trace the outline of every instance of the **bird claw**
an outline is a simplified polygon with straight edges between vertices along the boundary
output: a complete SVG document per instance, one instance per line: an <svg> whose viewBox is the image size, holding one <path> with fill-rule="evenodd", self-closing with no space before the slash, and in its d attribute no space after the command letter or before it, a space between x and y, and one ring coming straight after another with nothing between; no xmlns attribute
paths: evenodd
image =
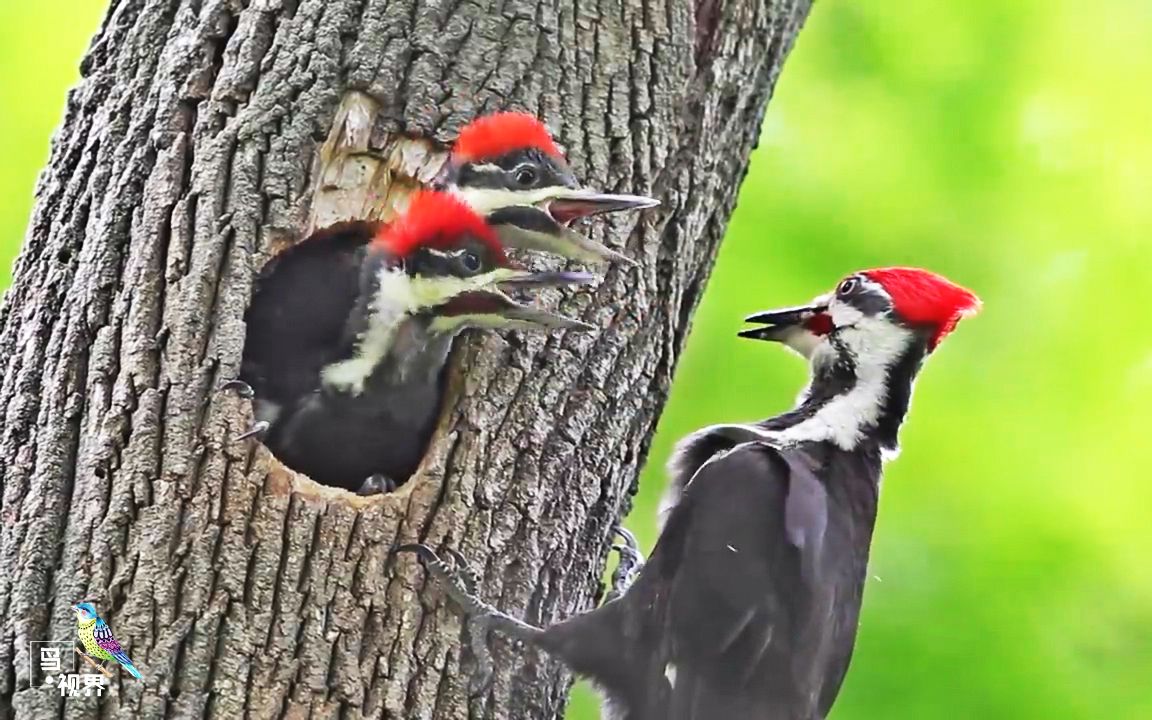
<svg viewBox="0 0 1152 720"><path fill-rule="evenodd" d="M236 378L223 383L218 390L222 392L229 391L234 391L240 398L251 400L255 398L255 392L250 384L238 378ZM269 421L258 421L253 424L249 430L235 437L234 441L241 441L255 436L261 440L270 427Z"/></svg>
<svg viewBox="0 0 1152 720"><path fill-rule="evenodd" d="M542 634L542 630L500 611L479 598L476 591L478 584L475 574L461 554L451 548L444 551L451 561L451 565L443 560L432 548L424 544L409 544L395 548L394 553L413 552L422 562L428 573L444 590L465 617L473 623L470 633L470 647L476 666L469 683L471 697L483 695L490 687L494 672L492 659L486 641L489 629L497 629L517 639L532 642Z"/></svg>
<svg viewBox="0 0 1152 720"><path fill-rule="evenodd" d="M494 673L494 664L487 643L489 628L488 615L472 617L472 626L469 631L470 639L470 647L476 666L469 681L469 697L476 698L485 695L491 687ZM474 570L461 553L452 548L444 548L443 552L451 562L452 571L461 590L473 598L478 598L479 583Z"/></svg>
<svg viewBox="0 0 1152 720"><path fill-rule="evenodd" d="M365 480L357 491L357 495L368 496L392 492L400 486L394 480L382 474L374 474Z"/></svg>
<svg viewBox="0 0 1152 720"><path fill-rule="evenodd" d="M270 426L270 423L266 421L258 421L247 431L237 436L234 440L239 441L254 437L261 439L268 430Z"/></svg>
<svg viewBox="0 0 1152 720"><path fill-rule="evenodd" d="M227 381L219 387L219 391L223 392L231 390L235 392L240 398L252 400L255 396L255 392L250 384L238 378Z"/></svg>
<svg viewBox="0 0 1152 720"><path fill-rule="evenodd" d="M478 592L478 582L475 572L462 555L454 549L450 548L445 548L444 553L450 557L453 563L453 569L458 580L468 594L476 596Z"/></svg>
<svg viewBox="0 0 1152 720"><path fill-rule="evenodd" d="M460 609L465 617L473 619L502 614L496 608L479 599L475 592L475 577L458 553L450 550L446 552L452 560L451 565L443 560L432 548L425 544L410 544L397 547L394 553L413 552L420 559L429 575L437 582Z"/></svg>
<svg viewBox="0 0 1152 720"><path fill-rule="evenodd" d="M645 560L639 549L639 544L635 536L625 528L618 527L616 533L624 542L612 545L612 549L618 553L619 559L617 566L612 576L611 587L604 600L605 604L623 596L635 581L644 565Z"/></svg>

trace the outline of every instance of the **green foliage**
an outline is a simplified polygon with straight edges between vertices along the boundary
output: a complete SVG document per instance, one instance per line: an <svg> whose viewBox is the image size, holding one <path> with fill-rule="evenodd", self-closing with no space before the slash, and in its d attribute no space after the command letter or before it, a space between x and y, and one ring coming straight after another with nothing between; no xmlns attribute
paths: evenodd
<svg viewBox="0 0 1152 720"><path fill-rule="evenodd" d="M806 301L857 268L909 263L933 269L975 289L986 302L983 314L963 323L925 367L902 439L905 451L888 468L857 652L833 719L1040 718L1152 717L1152 568L1147 555L1152 542L1152 330L1140 309L1152 303L1152 99L1139 89L1152 83L1152 13L1144 0L1108 3L1108 12L1074 1L865 3L818 1L780 80L730 229L697 315L629 522L650 549L665 460L676 439L705 424L762 417L788 407L804 381L802 361L770 345L737 340L742 317L754 310ZM595 696L585 689L574 702L568 718L594 719Z"/></svg>
<svg viewBox="0 0 1152 720"><path fill-rule="evenodd" d="M102 0L46 0L42 2L0 2L0 158L4 158L0 170L0 288L7 288L11 277L11 261L19 251L32 202L31 193L37 174L47 158L49 137L60 120L66 92L78 79L78 62L107 4Z"/></svg>
<svg viewBox="0 0 1152 720"><path fill-rule="evenodd" d="M1152 100L1146 90L1152 82L1152 15L1146 0L1112 0L1106 9L1073 0L868 3L818 2L783 75L721 256L700 308L629 524L651 548L663 464L675 439L706 423L762 417L787 407L804 381L801 361L776 347L736 340L742 316L757 309L807 300L852 270L887 264L918 264L975 288L986 302L984 314L963 324L931 360L918 387L901 458L889 467L856 657L834 719L1008 718L1081 719L1152 717L1152 564L1152 477L1152 340L1143 308L1152 304ZM23 237L35 177L88 37L103 11L104 0L0 3L0 153L0 264L5 272ZM593 695L582 687L568 717L595 718Z"/></svg>

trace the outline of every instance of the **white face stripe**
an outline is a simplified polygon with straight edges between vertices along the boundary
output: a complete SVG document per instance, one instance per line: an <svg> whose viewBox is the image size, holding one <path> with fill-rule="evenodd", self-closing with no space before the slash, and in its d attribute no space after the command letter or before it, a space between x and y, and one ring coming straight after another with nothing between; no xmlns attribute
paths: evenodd
<svg viewBox="0 0 1152 720"><path fill-rule="evenodd" d="M865 319L865 314L855 307L842 301L835 300L830 303L827 311L832 320L833 328L842 329L856 324Z"/></svg>
<svg viewBox="0 0 1152 720"><path fill-rule="evenodd" d="M322 382L330 387L357 395L362 393L367 379L387 355L397 328L405 316L418 304L411 279L399 268L384 266L378 274L378 289L368 310L369 316L366 329L359 339L354 357L324 367L321 374Z"/></svg>
<svg viewBox="0 0 1152 720"><path fill-rule="evenodd" d="M529 206L553 199L561 193L573 193L570 189L559 187L548 187L516 191L503 188L490 188L454 186L449 189L474 210L477 214L486 215L503 208L517 206Z"/></svg>
<svg viewBox="0 0 1152 720"><path fill-rule="evenodd" d="M787 445L805 442L830 442L845 450L853 450L863 437L865 429L878 423L887 395L889 369L906 351L914 333L892 321L887 315L869 316L854 306L829 293L815 299L812 304L827 304L838 343L852 355L856 371L856 382L851 390L830 400L811 417L781 431L761 431L765 440ZM782 339L786 345L808 359L815 370L838 359L838 351L828 339L799 328ZM866 291L888 295L882 286L864 276L857 276ZM800 394L800 403L809 395L808 387Z"/></svg>
<svg viewBox="0 0 1152 720"><path fill-rule="evenodd" d="M487 273L466 278L409 276L400 268L384 266L379 272L377 290L368 309L367 328L358 340L354 357L325 366L321 374L322 382L331 388L357 395L363 392L367 380L388 355L397 329L407 316L428 308L436 307L467 291L482 289L492 291L495 282L518 274L506 268L497 268Z"/></svg>
<svg viewBox="0 0 1152 720"><path fill-rule="evenodd" d="M889 369L906 351L914 333L881 317L868 317L841 302L834 302L829 309L839 328L836 339L853 354L856 368L856 384L846 393L832 398L811 417L782 431L768 433L784 444L827 441L845 450L852 450L862 438L865 429L877 423L887 398ZM813 357L814 367L836 360L836 350L827 342L820 345ZM853 321L850 327L840 326L840 320L849 318Z"/></svg>

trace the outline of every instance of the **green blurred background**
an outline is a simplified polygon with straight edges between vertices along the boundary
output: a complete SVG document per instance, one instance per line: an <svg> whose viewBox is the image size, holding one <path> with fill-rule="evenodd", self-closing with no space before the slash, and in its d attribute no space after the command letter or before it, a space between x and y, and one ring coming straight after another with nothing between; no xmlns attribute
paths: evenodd
<svg viewBox="0 0 1152 720"><path fill-rule="evenodd" d="M780 81L718 265L700 308L629 524L651 548L663 464L675 439L704 424L762 417L786 408L803 382L802 362L775 347L733 338L746 312L809 299L849 271L886 263L927 266L977 290L986 302L984 314L964 324L933 358L919 384L900 459L889 467L856 657L832 720L964 718L1152 719L1152 326L1145 311L1152 303L1152 7L1148 0L1046 0L883 2L818 1ZM23 237L35 179L87 40L102 16L105 0L0 2L0 284ZM594 694L581 686L568 717L595 718Z"/></svg>

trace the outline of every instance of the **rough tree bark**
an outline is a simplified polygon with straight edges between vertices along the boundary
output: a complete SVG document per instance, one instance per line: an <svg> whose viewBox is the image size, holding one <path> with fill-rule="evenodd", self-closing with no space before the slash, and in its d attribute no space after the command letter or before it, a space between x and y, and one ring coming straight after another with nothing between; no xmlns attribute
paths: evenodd
<svg viewBox="0 0 1152 720"><path fill-rule="evenodd" d="M88 53L40 184L24 250L0 314L2 534L0 566L0 716L242 717L547 718L560 713L571 680L554 662L495 642L499 671L490 695L468 699L461 624L410 558L389 567L388 550L397 542L451 543L484 569L486 595L502 607L541 622L561 618L592 604L614 524L627 506L693 312L715 256L779 69L808 10L808 0L612 0L591 4L567 0L116 0ZM609 231L643 267L611 270L599 288L552 293L550 301L603 330L554 338L486 335L469 341L455 359L453 399L420 476L392 496L364 500L320 487L282 467L262 448L230 440L248 421L248 403L212 390L238 371L244 334L243 315L257 270L278 247L337 217L373 214L436 170L456 129L475 114L507 106L536 111L556 131L578 174L596 187L652 194L664 202L660 210L614 221ZM123 683L105 700L61 699L29 676L29 640L69 639L75 626L69 605L94 599L147 678Z"/></svg>

